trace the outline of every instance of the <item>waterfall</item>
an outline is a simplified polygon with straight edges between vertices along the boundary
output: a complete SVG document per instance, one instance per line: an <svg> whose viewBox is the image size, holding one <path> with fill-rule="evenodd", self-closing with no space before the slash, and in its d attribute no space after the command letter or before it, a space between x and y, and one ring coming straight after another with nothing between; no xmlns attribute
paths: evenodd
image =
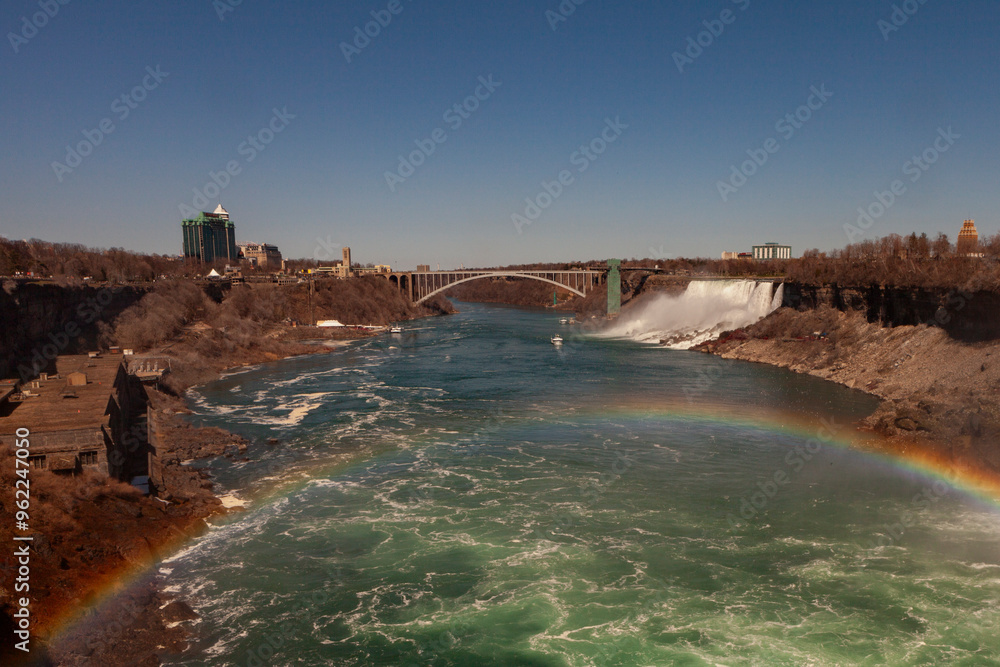
<svg viewBox="0 0 1000 667"><path fill-rule="evenodd" d="M783 284L774 289L772 283L743 280L725 281L692 281L681 295L653 294L640 298L633 306L622 312L618 319L602 332L606 336L632 339L640 342L663 343L672 349L687 349L716 337L724 331L744 327L754 323L781 306L783 295Z"/></svg>

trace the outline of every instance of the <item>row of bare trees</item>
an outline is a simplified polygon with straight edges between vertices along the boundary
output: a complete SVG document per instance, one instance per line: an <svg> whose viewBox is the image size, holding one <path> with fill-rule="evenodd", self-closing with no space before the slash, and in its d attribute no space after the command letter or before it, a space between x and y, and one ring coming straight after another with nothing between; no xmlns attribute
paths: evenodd
<svg viewBox="0 0 1000 667"><path fill-rule="evenodd" d="M872 284L983 289L1000 289L997 262L1000 258L1000 234L983 239L976 250L979 256L971 257L965 252L959 254L947 235L939 234L934 238L914 233L907 236L891 235L862 241L831 252L808 250L798 259L761 262L750 260L730 260L695 258L656 259L633 259L623 262L623 269L655 269L680 275L728 275L736 277L780 277L812 284L868 285ZM178 278L202 275L214 267L169 256L134 253L120 248L95 249L76 244L52 243L38 240L16 241L0 238L0 275L30 274L73 282L88 277L96 281L150 281L160 277ZM578 262L521 264L499 268L514 270L570 270L576 268L599 268L607 265L604 261L591 260ZM288 260L290 270L315 267L315 260ZM217 262L215 268L221 272L226 262Z"/></svg>
<svg viewBox="0 0 1000 667"><path fill-rule="evenodd" d="M46 242L37 239L23 240L11 240L0 237L0 275L7 276L24 275L73 281L88 278L98 281L126 282L133 281L151 281L160 276L176 277L200 274L211 269L199 264L189 263L170 256L137 253L120 248L101 249L89 248L80 244Z"/></svg>
<svg viewBox="0 0 1000 667"><path fill-rule="evenodd" d="M148 350L177 338L187 326L201 322L224 333L239 344L249 345L267 332L274 325L293 320L305 325L314 319L336 319L347 325L381 325L429 314L434 308L413 305L387 280L375 276L348 280L323 280L310 287L304 284L287 286L267 284L237 285L226 293L221 303L214 302L197 283L179 280L162 282L137 304L124 312L105 332L107 341L140 350Z"/></svg>
<svg viewBox="0 0 1000 667"><path fill-rule="evenodd" d="M0 237L0 276L28 275L73 283L87 278L100 282L149 282L162 277L175 278L203 276L214 268L221 274L228 263L239 266L244 273L274 272L274 267L255 268L246 262L219 260L209 263L166 255L137 253L120 248L90 248L79 244L46 242L37 239L23 240L11 240ZM317 266L315 260L292 260L286 263L292 271Z"/></svg>

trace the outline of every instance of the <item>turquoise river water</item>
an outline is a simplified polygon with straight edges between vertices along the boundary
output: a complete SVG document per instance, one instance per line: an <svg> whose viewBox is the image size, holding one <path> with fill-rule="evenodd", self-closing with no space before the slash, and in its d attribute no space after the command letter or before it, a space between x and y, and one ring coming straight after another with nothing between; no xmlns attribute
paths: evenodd
<svg viewBox="0 0 1000 667"><path fill-rule="evenodd" d="M1000 665L1000 514L993 505L889 459L846 448L850 425L874 409L875 401L859 392L782 370L626 341L577 336L551 312L462 304L458 315L408 323L402 332L351 344L334 352L260 366L224 377L192 393L196 422L225 427L253 440L246 461L220 460L210 464L221 489L246 499L247 507L159 566L162 585L187 599L199 614L192 649L168 664L255 665ZM556 331L568 338L560 349L549 342Z"/></svg>

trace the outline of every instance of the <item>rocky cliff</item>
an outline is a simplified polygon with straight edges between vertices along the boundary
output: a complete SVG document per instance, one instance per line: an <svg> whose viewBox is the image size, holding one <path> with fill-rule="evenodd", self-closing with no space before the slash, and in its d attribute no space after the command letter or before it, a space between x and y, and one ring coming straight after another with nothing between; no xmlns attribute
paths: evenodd
<svg viewBox="0 0 1000 667"><path fill-rule="evenodd" d="M825 378L878 396L884 403L861 425L887 437L889 445L904 450L914 447L949 461L1000 477L1000 341L1000 293L874 287L865 289L848 289L835 286L811 287L791 283L785 285L784 306L755 324L700 346L702 350L730 358L766 363Z"/></svg>
<svg viewBox="0 0 1000 667"><path fill-rule="evenodd" d="M968 292L959 289L943 290L877 286L863 288L843 287L832 285L819 287L797 283L785 283L783 306L799 309L814 309L825 306L844 312L858 311L863 313L868 322L889 327L927 325L941 328L953 339L966 342L986 341L1000 338L1000 294L986 291Z"/></svg>
<svg viewBox="0 0 1000 667"><path fill-rule="evenodd" d="M127 308L138 302L147 291L143 288L126 286L63 286L52 283L40 283L7 281L0 293L0 322L2 330L0 337L0 378L21 376L21 371L37 367L39 371L45 371L49 361L61 354L76 354L96 349L100 333L99 322L112 320Z"/></svg>

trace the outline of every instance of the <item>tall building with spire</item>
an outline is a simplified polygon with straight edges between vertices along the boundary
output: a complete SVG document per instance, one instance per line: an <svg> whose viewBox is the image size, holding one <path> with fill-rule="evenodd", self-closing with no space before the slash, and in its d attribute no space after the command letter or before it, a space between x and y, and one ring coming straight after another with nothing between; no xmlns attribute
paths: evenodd
<svg viewBox="0 0 1000 667"><path fill-rule="evenodd" d="M220 204L213 213L203 212L194 218L182 221L183 243L183 254L185 258L196 259L202 262L210 263L220 259L235 263L238 258L235 234L235 227L224 207Z"/></svg>
<svg viewBox="0 0 1000 667"><path fill-rule="evenodd" d="M959 233L956 248L957 254L962 255L967 255L979 253L978 233L973 220L965 220L962 229Z"/></svg>

